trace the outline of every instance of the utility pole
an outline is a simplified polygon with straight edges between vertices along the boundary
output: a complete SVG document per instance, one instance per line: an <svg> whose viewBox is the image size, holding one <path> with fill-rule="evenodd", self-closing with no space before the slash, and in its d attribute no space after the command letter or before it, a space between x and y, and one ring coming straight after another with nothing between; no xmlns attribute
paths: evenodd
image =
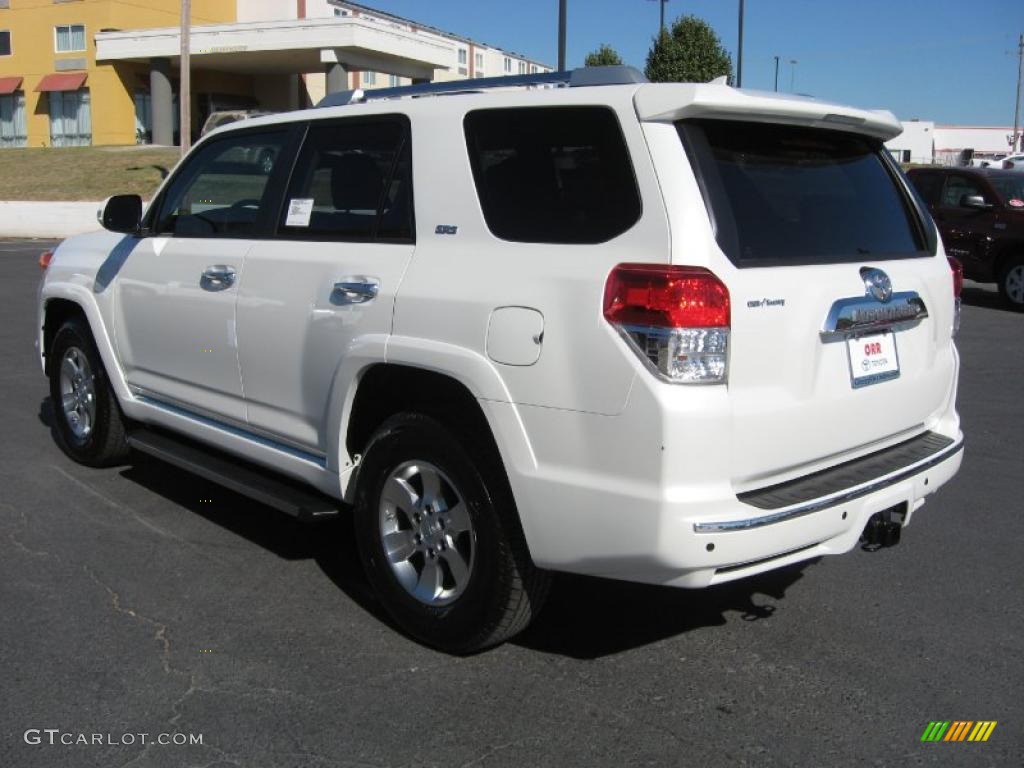
<svg viewBox="0 0 1024 768"><path fill-rule="evenodd" d="M190 76L190 12L191 0L182 0L181 8L180 55L180 80L179 95L180 121L180 145L182 157L188 152L191 141L191 118L190 113L191 99Z"/></svg>
<svg viewBox="0 0 1024 768"><path fill-rule="evenodd" d="M737 66L736 81L736 88L742 87L742 70L743 48L744 18L744 0L739 0L738 38Z"/></svg>
<svg viewBox="0 0 1024 768"><path fill-rule="evenodd" d="M567 26L567 0L560 0L559 9L559 30L558 53L558 71L566 71L566 48Z"/></svg>
<svg viewBox="0 0 1024 768"><path fill-rule="evenodd" d="M780 56L776 55L774 57L775 70L774 75L774 91L777 92L778 90L778 81L780 60Z"/></svg>
<svg viewBox="0 0 1024 768"><path fill-rule="evenodd" d="M665 30L665 6L668 0L652 0L659 3L660 9L660 16L658 38Z"/></svg>
<svg viewBox="0 0 1024 768"><path fill-rule="evenodd" d="M1024 145L1021 140L1020 125L1020 111L1021 99L1022 79L1024 79L1024 32L1019 36L1018 51L1018 55L1019 59L1016 95L1014 124L1013 133L1013 152L1019 152Z"/></svg>
<svg viewBox="0 0 1024 768"><path fill-rule="evenodd" d="M794 59L790 59L789 62L791 66L790 93L794 93L795 73L795 68L798 63L798 61Z"/></svg>

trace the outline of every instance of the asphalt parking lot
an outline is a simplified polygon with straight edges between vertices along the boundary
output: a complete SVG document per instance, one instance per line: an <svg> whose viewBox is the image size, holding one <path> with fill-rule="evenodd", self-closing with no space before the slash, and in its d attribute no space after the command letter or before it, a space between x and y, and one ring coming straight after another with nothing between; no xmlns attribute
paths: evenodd
<svg viewBox="0 0 1024 768"><path fill-rule="evenodd" d="M426 649L400 635L384 618L361 574L344 521L308 527L177 470L142 458L134 466L98 471L76 466L61 454L50 437L48 391L32 350L40 243L0 242L0 582L0 766L370 766L1019 766L1024 764L1024 560L1020 553L1024 535L1024 317L1001 309L992 288L967 284L960 346L963 364L959 399L968 446L961 474L918 512L898 548L829 558L700 593L570 577L559 577L546 609L524 637L473 658L451 658ZM987 743L921 743L920 736L931 720L998 721ZM202 744L153 744L161 733L202 737Z"/></svg>

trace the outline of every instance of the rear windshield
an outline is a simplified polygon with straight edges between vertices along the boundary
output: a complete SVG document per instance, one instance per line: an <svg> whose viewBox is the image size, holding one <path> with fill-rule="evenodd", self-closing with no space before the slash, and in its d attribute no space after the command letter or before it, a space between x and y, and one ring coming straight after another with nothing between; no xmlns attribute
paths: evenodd
<svg viewBox="0 0 1024 768"><path fill-rule="evenodd" d="M882 157L880 144L867 138L830 130L713 120L680 121L678 130L697 172L715 227L718 243L729 258L738 266L759 266L839 262L927 255L919 222Z"/></svg>

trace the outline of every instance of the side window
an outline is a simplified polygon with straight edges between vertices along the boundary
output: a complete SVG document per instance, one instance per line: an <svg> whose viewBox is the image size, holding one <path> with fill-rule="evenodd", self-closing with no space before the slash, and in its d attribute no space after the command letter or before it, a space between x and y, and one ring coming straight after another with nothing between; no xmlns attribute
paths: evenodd
<svg viewBox="0 0 1024 768"><path fill-rule="evenodd" d="M217 139L200 148L176 176L164 197L154 227L155 233L186 237L244 237L256 234L257 225L271 196L268 182L283 148L288 131L245 133Z"/></svg>
<svg viewBox="0 0 1024 768"><path fill-rule="evenodd" d="M293 237L313 239L361 240L379 239L407 241L413 238L411 171L411 157L407 119L397 116L312 123L295 167L280 223L280 233Z"/></svg>
<svg viewBox="0 0 1024 768"><path fill-rule="evenodd" d="M959 207L961 199L965 196L984 196L983 190L971 180L966 177L958 175L952 175L947 178L942 196L941 205L944 207Z"/></svg>
<svg viewBox="0 0 1024 768"><path fill-rule="evenodd" d="M935 205L938 203L942 187L943 178L940 174L932 173L915 173L910 179L914 187L923 200L929 205Z"/></svg>
<svg viewBox="0 0 1024 768"><path fill-rule="evenodd" d="M465 120L465 134L478 195L488 227L495 236L509 241L559 243L596 243L610 240L632 227L641 215L641 201L628 151L615 113L606 107L534 107L480 110L469 113Z"/></svg>

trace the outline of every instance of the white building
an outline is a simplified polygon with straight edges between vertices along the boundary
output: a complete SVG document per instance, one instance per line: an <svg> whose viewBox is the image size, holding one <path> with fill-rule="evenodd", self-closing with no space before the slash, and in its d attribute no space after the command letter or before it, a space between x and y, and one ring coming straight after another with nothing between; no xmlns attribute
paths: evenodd
<svg viewBox="0 0 1024 768"><path fill-rule="evenodd" d="M928 121L901 121L904 130L901 135L884 144L898 161L927 164L958 165L965 150L972 150L974 158L993 158L1011 153L1013 129L1008 127L937 125Z"/></svg>
<svg viewBox="0 0 1024 768"><path fill-rule="evenodd" d="M273 110L292 110L317 104L328 92L398 86L421 82L548 72L552 68L525 56L344 0L236 0L236 22L192 26L190 33L190 59L193 76L193 135L210 112L225 109L259 108ZM115 65L123 78L149 84L144 110L135 117L143 133L151 134L155 144L173 144L173 75L179 66L180 34L178 27L101 31L95 35L97 63Z"/></svg>
<svg viewBox="0 0 1024 768"><path fill-rule="evenodd" d="M934 122L914 120L901 122L904 132L884 144L897 161L905 163L913 163L928 164L933 162L934 152L934 135L935 127Z"/></svg>

